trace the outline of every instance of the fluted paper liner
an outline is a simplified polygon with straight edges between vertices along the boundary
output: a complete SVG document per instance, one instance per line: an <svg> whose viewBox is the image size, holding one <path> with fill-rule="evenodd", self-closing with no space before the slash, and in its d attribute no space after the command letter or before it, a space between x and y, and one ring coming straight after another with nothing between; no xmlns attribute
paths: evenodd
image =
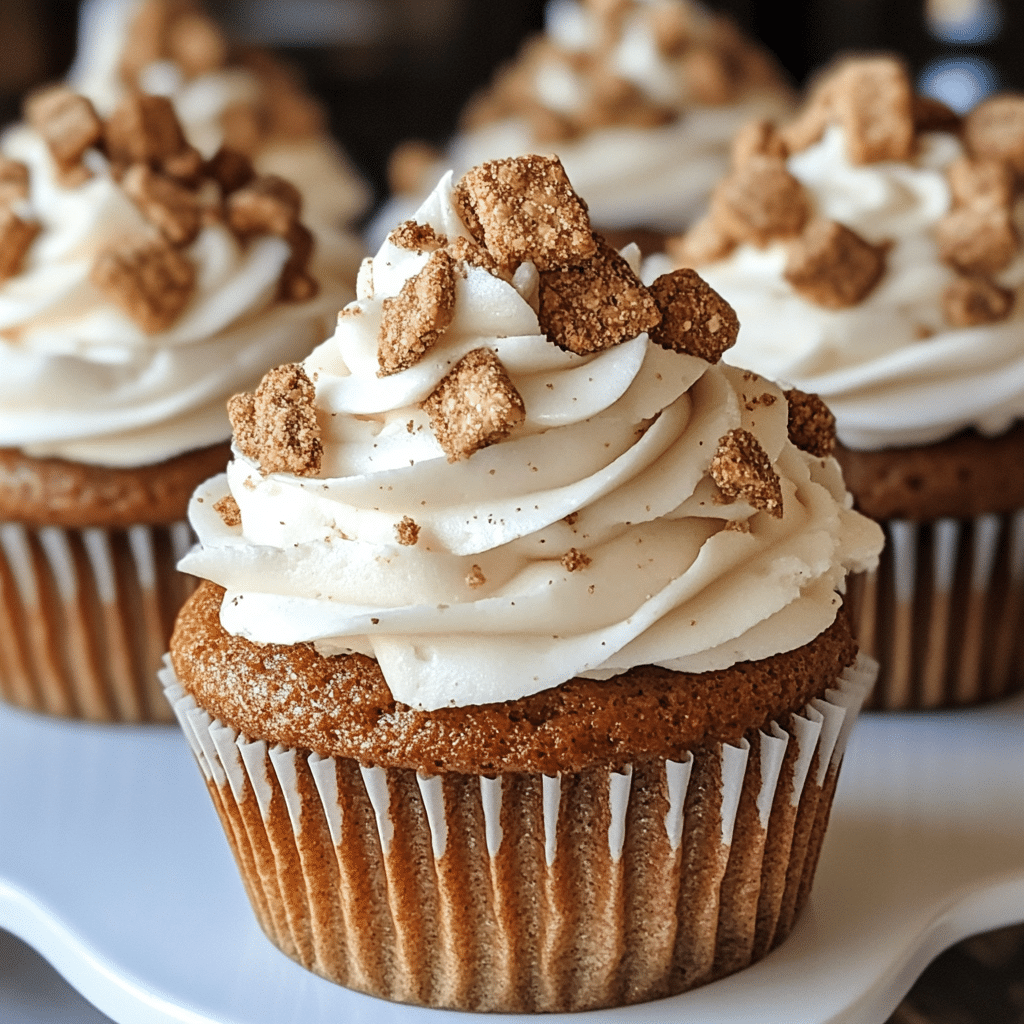
<svg viewBox="0 0 1024 1024"><path fill-rule="evenodd" d="M682 762L649 760L616 772L598 768L555 776L510 773L493 777L454 773L430 776L251 741L208 715L180 686L168 660L160 678L205 778L261 926L277 947L309 969L341 985L394 1000L438 1007L509 1012L581 1010L634 1003L680 992L738 970L766 954L788 934L810 891L846 740L878 667L863 655L822 699L738 743L693 751Z"/></svg>
<svg viewBox="0 0 1024 1024"><path fill-rule="evenodd" d="M176 563L190 547L193 538L187 522L157 526L136 525L126 529L31 527L16 523L0 523L0 697L14 705L40 712L104 722L174 721L155 677L167 646L176 613L192 589L194 581L176 571Z"/></svg>
<svg viewBox="0 0 1024 1024"><path fill-rule="evenodd" d="M1024 688L1024 511L1002 514L984 514L971 519L942 519L921 523L895 519L883 523L887 541L877 571L850 579L850 606L860 648L878 659L881 667L877 686L868 706L889 709L920 709L961 706L999 699Z"/></svg>

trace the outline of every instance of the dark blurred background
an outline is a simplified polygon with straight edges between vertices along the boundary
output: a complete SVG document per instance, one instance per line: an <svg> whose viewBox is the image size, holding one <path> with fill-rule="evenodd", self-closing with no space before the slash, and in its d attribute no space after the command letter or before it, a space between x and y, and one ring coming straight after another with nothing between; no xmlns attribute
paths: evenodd
<svg viewBox="0 0 1024 1024"><path fill-rule="evenodd" d="M206 6L236 41L270 45L304 70L310 88L329 104L334 132L381 196L387 155L398 141L413 136L440 143L448 136L467 97L486 82L495 66L515 52L522 38L542 25L544 0L208 0ZM797 85L843 50L888 49L904 53L924 89L962 111L995 88L1024 88L1020 43L1024 40L1024 2L1017 0L708 0L707 6L730 13L740 26L772 50ZM20 95L32 84L63 75L74 57L78 0L0 0L0 122L17 116Z"/></svg>

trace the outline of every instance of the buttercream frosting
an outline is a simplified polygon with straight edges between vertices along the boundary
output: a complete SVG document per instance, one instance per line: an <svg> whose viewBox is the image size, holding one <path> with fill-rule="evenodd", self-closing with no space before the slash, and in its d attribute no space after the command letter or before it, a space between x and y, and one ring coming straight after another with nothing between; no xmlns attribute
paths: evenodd
<svg viewBox="0 0 1024 1024"><path fill-rule="evenodd" d="M734 95L713 104L694 94L684 70L688 55L727 51L725 33L731 47L736 31L689 0L642 0L631 7L612 44L602 34L603 16L591 6L572 0L553 0L547 5L543 53L529 50L529 76L523 87L530 94L529 103L570 119L591 102L593 89L610 78L636 87L643 101L662 109L665 123L638 125L619 123L594 124L566 138L538 138L529 117L513 111L463 130L454 137L442 159L424 170L419 196L394 196L374 219L369 232L370 245L378 244L392 224L410 215L445 168L454 168L457 175L487 160L528 153L557 154L578 191L587 198L593 223L600 229L642 227L674 233L689 225L703 210L712 188L728 167L729 145L736 131L750 119L784 116L792 103L786 86L764 69L761 82L737 85ZM659 11L673 8L683 13L687 38L669 51L658 45L656 26ZM578 67L580 55L599 64L602 75Z"/></svg>
<svg viewBox="0 0 1024 1024"><path fill-rule="evenodd" d="M843 126L832 124L819 141L788 158L786 167L804 186L816 215L839 222L873 245L886 245L884 275L867 296L848 308L829 309L806 299L784 278L788 242L778 239L764 248L743 242L722 260L699 265L699 273L734 306L742 324L737 343L724 358L820 395L835 413L839 439L848 448L868 450L929 444L971 427L987 435L1000 434L1024 414L1024 309L1019 302L1005 319L975 326L951 327L943 317L943 294L958 276L942 259L933 233L952 206L946 169L964 153L960 140L949 132L922 133L912 159L854 165L850 160ZM1024 256L1020 253L993 280L1016 294L1024 283ZM643 274L653 278L671 264L668 257L653 257ZM1019 233L1024 227L1024 208L1018 200L1011 215Z"/></svg>
<svg viewBox="0 0 1024 1024"><path fill-rule="evenodd" d="M35 128L20 124L6 132L0 144L2 154L28 168L29 195L15 204L16 214L41 229L25 255L19 272L0 283L0 447L17 447L36 457L54 456L104 466L142 466L227 439L231 432L224 405L232 394L252 386L269 366L306 355L323 337L333 311L348 295L314 260L313 275L321 282L318 296L304 303L278 300L278 279L291 253L284 239L263 234L244 244L222 222L209 222L183 251L195 269L195 287L185 309L167 329L149 334L89 278L98 253L127 238L152 237L155 231L115 179L105 158L95 149L85 154L92 176L76 187L62 185L49 149Z"/></svg>
<svg viewBox="0 0 1024 1024"><path fill-rule="evenodd" d="M262 643L312 643L324 655L357 651L376 658L396 700L425 709L508 700L558 685L573 676L607 678L644 663L697 673L797 648L821 633L837 615L845 573L872 565L882 544L879 528L853 511L835 460L810 456L787 439L787 403L776 386L748 372L661 348L643 334L595 354L580 356L551 345L537 322L538 274L532 263L521 263L509 281L467 263L456 278L453 322L416 365L381 377L377 351L383 303L424 267L430 255L386 242L360 273L357 298L339 317L336 333L306 358L303 368L314 385L323 450L317 475L265 474L237 446L227 472L197 489L188 514L200 541L180 567L226 588L220 618L227 631ZM420 406L456 362L479 347L495 352L522 398L526 418L504 440L450 463ZM721 438L739 427L755 436L780 479L784 513L778 519L738 499L727 504L708 473ZM452 203L452 175L446 174L415 218L450 239L470 236ZM419 527L415 544L402 543L401 526L409 518ZM634 245L623 252L635 269L640 254ZM239 515L221 516L230 495Z"/></svg>

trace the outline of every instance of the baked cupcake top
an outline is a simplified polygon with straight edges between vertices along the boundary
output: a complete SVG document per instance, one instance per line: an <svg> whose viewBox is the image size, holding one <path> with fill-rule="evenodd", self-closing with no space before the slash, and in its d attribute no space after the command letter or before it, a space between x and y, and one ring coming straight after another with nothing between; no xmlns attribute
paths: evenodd
<svg viewBox="0 0 1024 1024"><path fill-rule="evenodd" d="M28 97L25 122L8 130L0 141L0 447L17 448L34 457L55 457L108 467L147 465L224 440L231 434L223 403L231 394L258 381L268 366L307 354L323 335L328 315L346 296L346 290L320 269L311 233L301 221L301 197L293 185L276 176L256 174L246 156L224 148L207 162L186 138L168 99L132 93L105 119L87 99L63 86L52 86Z"/></svg>
<svg viewBox="0 0 1024 1024"><path fill-rule="evenodd" d="M732 310L691 271L672 272L645 289L636 275L637 247L617 253L592 232L586 211L556 158L530 157L487 163L454 183L447 174L414 219L398 227L360 274L357 300L341 312L335 334L302 363L273 370L254 393L231 400L236 446L228 472L197 490L189 515L201 541L180 567L227 588L220 615L227 632L263 643L313 643L320 654L355 652L375 658L395 700L418 709L499 702L556 687L572 677L609 678L641 664L700 673L798 648L823 632L836 617L845 572L872 564L882 544L879 528L854 512L833 459L827 414L807 395L788 400L772 383L718 361L738 327Z"/></svg>
<svg viewBox="0 0 1024 1024"><path fill-rule="evenodd" d="M551 0L547 6L545 32L528 40L515 60L498 72L491 86L466 107L462 127L440 160L425 160L422 146L400 146L392 161L392 191L407 201L395 200L376 220L382 236L396 220L411 212L445 169L454 167L457 175L486 160L526 153L557 153L576 188L586 197L594 224L600 228L646 228L675 232L688 225L703 209L712 186L726 170L730 138L747 119L760 116L783 116L792 106L790 91L769 55L739 33L731 21L686 0Z"/></svg>
<svg viewBox="0 0 1024 1024"><path fill-rule="evenodd" d="M986 100L962 121L935 101L915 96L905 68L895 58L879 57L846 61L821 82L795 120L778 128L767 121L748 125L735 139L732 171L717 185L708 216L669 248L672 260L656 257L646 273L657 273L672 263L694 267L735 306L743 326L728 359L821 395L836 414L839 440L850 449L876 449L929 444L971 427L987 435L1000 434L1024 414L1024 312L1017 300L1024 276L1019 234L1024 220L1020 182L1024 169L1024 97L1005 95Z"/></svg>
<svg viewBox="0 0 1024 1024"><path fill-rule="evenodd" d="M371 192L328 132L326 115L320 104L305 91L294 74L267 52L233 47L197 0L87 0L81 9L78 54L69 75L69 85L89 98L101 114L109 114L130 92L139 91L170 97L191 143L208 159L223 145L249 156L259 173L280 175L293 182L304 197L304 221L317 233L323 256L338 270L353 277L364 250L352 234L342 230L367 208Z"/></svg>

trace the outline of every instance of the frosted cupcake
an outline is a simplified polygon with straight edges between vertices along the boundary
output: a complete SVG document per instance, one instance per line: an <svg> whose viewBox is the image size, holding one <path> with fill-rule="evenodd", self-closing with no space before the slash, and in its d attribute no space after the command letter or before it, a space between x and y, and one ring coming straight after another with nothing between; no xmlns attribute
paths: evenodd
<svg viewBox="0 0 1024 1024"><path fill-rule="evenodd" d="M281 175L296 185L304 199L304 220L317 236L322 259L351 284L363 254L361 244L347 228L369 205L370 191L328 132L325 113L287 68L263 51L235 52L200 3L189 0L87 0L81 11L78 55L67 79L72 88L90 98L101 115L108 115L129 92L140 91L170 97L189 139L205 158L211 158L222 145L248 156L259 173Z"/></svg>
<svg viewBox="0 0 1024 1024"><path fill-rule="evenodd" d="M441 158L427 159L422 145L401 146L392 160L392 201L374 220L375 246L394 223L411 214L442 172L452 166L458 174L485 160L528 153L558 154L575 186L585 195L594 224L604 232L644 229L644 243L657 247L664 232L679 232L704 211L710 190L727 168L729 144L736 131L750 118L781 116L791 108L791 94L769 55L737 31L730 21L686 0L625 0L621 2L554 0L548 4L545 33L527 41L515 61L499 71L489 89L470 103L463 116L463 126Z"/></svg>
<svg viewBox="0 0 1024 1024"><path fill-rule="evenodd" d="M750 125L736 139L733 170L717 188L708 217L671 247L677 264L693 266L735 306L744 326L727 358L820 395L836 415L840 461L860 509L885 523L889 542L879 572L864 583L858 611L860 640L883 662L877 700L886 707L928 707L971 703L1008 693L1024 684L1021 608L1024 558L1024 430L1024 314L1016 299L1024 280L1019 183L1024 166L1024 99L1008 96L988 100L961 122L937 103L915 96L902 64L890 58L849 61L824 80L795 121L778 130L766 123Z"/></svg>
<svg viewBox="0 0 1024 1024"><path fill-rule="evenodd" d="M557 159L530 157L484 164L453 185L447 174L414 219L399 226L360 275L359 298L342 312L336 333L304 361L270 372L255 393L233 398L234 457L226 473L199 487L189 512L201 542L181 564L206 580L179 616L164 680L203 771L263 929L291 957L330 980L405 1003L498 1011L562 1011L628 1004L680 992L751 964L785 937L809 892L845 739L873 672L857 658L840 602L846 572L873 564L882 540L878 527L852 510L835 461L804 449L829 444L827 424L804 415L772 383L718 361L737 331L733 311L691 272L671 273L646 289L636 275L638 248L617 253L595 234Z"/></svg>
<svg viewBox="0 0 1024 1024"><path fill-rule="evenodd" d="M226 463L230 430L223 403L232 393L258 381L267 367L310 352L346 291L319 271L309 230L299 220L301 197L284 179L256 175L246 157L225 149L207 163L185 139L168 99L137 94L126 99L104 120L87 99L60 85L29 97L26 122L7 131L0 142L0 618L0 695L27 708L106 722L167 719L166 705L151 681L187 587L174 565L192 541L184 515L195 484Z"/></svg>

